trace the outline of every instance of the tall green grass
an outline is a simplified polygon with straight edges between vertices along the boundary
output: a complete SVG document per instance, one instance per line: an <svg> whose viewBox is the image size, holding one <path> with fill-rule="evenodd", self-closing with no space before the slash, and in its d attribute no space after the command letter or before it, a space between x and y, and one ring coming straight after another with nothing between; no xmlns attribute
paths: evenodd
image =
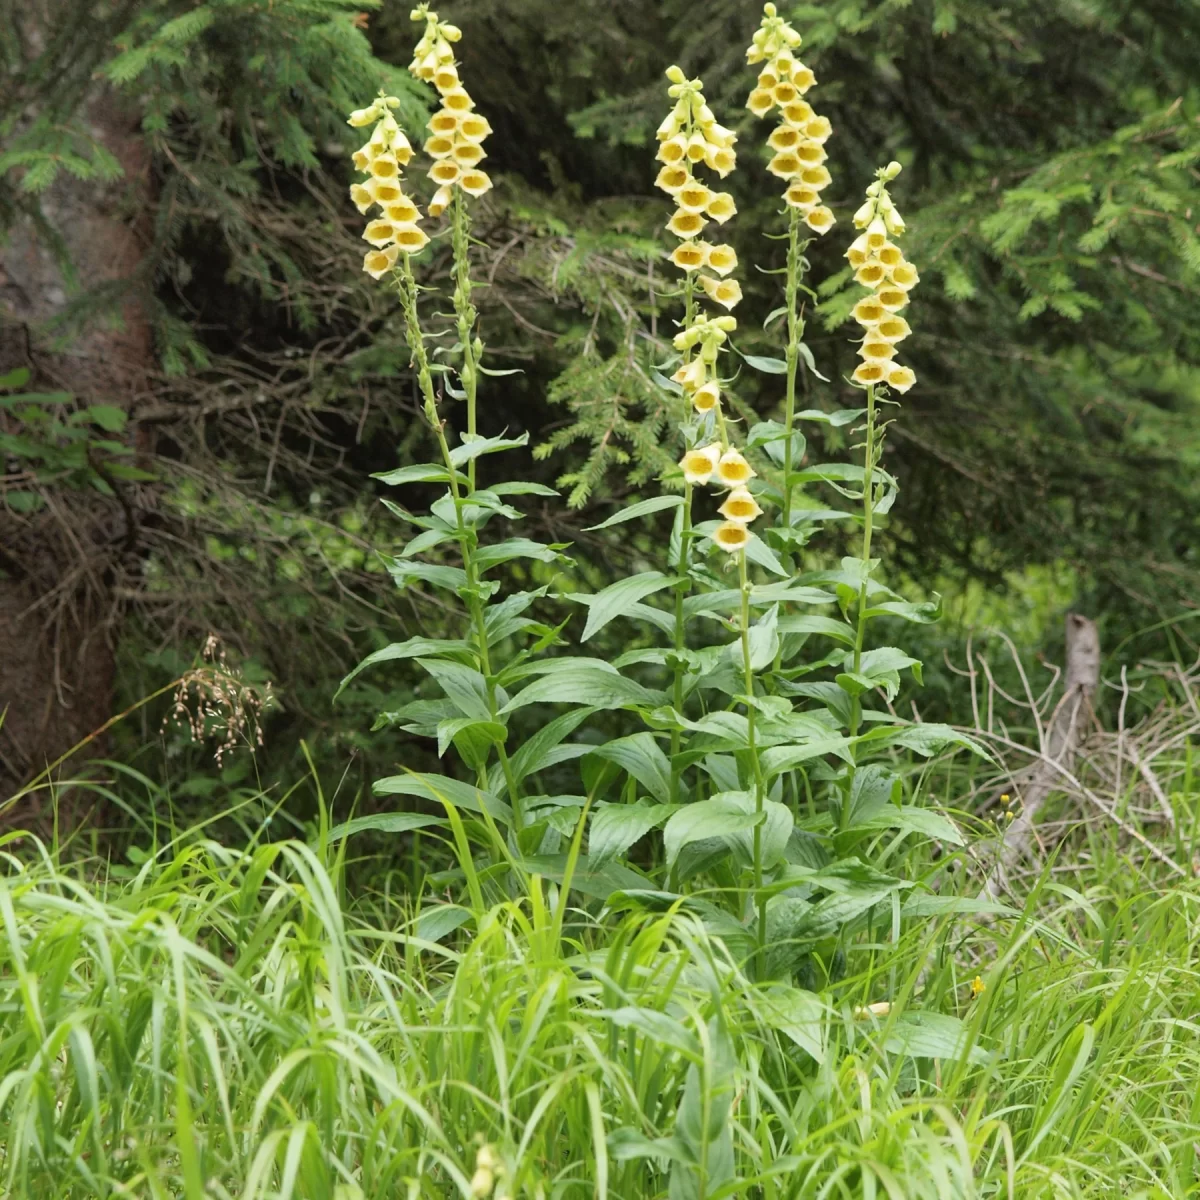
<svg viewBox="0 0 1200 1200"><path fill-rule="evenodd" d="M750 986L726 944L686 911L618 913L560 906L554 886L538 879L499 901L499 878L479 884L481 901L457 905L429 895L422 906L346 882L369 878L370 863L346 864L324 844L286 841L233 850L195 835L156 852L133 871L62 863L52 847L9 834L0 875L0 1188L11 1197L461 1197L483 1194L517 1197L1034 1197L1195 1197L1200 1120L1200 885L1161 886L1132 869L1114 840L1085 876L1045 875L1022 912L984 924L953 909L973 906L948 894L913 896L899 928L888 913L850 949L850 973L815 995L796 986ZM987 989L973 1001L968 983L979 973Z"/></svg>

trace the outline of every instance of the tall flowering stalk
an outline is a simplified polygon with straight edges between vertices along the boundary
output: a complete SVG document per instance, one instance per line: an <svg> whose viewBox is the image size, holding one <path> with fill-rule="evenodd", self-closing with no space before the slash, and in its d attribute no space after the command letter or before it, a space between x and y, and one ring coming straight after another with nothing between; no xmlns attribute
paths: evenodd
<svg viewBox="0 0 1200 1200"><path fill-rule="evenodd" d="M831 182L824 145L833 132L829 119L816 113L804 97L817 82L812 71L793 55L802 43L801 35L778 14L774 3L766 3L761 24L745 54L749 65L762 64L756 85L748 97L747 106L760 119L777 110L780 122L767 140L774 154L767 168L786 183L784 196L789 218L785 293L787 320L785 423L782 501L782 520L785 532L791 530L796 384L804 324L799 308L798 297L806 263L803 256L808 240L801 241L803 226L821 236L835 224L834 213L821 202L821 193Z"/></svg>
<svg viewBox="0 0 1200 1200"><path fill-rule="evenodd" d="M906 226L886 187L901 173L901 164L893 161L878 171L876 180L867 187L865 203L854 213L854 225L862 231L845 253L858 283L872 290L854 306L852 314L863 330L858 352L862 361L852 374L853 381L865 389L867 401L864 448L862 539L852 667L854 676L861 675L866 627L869 617L868 598L871 588L873 518L881 496L876 494L876 472L882 453L882 435L876 422L880 389L905 393L917 382L913 370L894 361L898 344L912 332L907 322L899 313L909 304L909 294L918 282L919 274L893 239L903 235ZM856 692L851 701L850 735L852 743L858 735L862 719L861 697ZM839 823L844 827L850 821L854 769L850 770Z"/></svg>
<svg viewBox="0 0 1200 1200"><path fill-rule="evenodd" d="M713 244L702 238L710 220L722 225L737 213L729 193L711 190L694 172L701 162L723 179L735 168L734 134L719 124L705 100L700 80L689 80L675 65L666 71L673 108L658 129L660 170L655 184L674 198L677 207L666 228L681 241L669 257L684 273L684 320L673 344L683 359L673 377L691 403L696 418L684 428L691 445L680 462L685 484L675 605L675 668L673 698L676 711L682 714L685 665L684 593L687 587L694 487L714 484L726 492L718 511L723 520L712 533L714 543L737 560L741 598L740 619L748 751L754 765L756 814L760 819L753 832L753 872L759 911L758 956L761 970L767 926L760 827L766 790L755 742L755 684L750 641L750 586L746 551L751 539L749 526L763 511L747 486L757 473L731 441L723 409L719 359L737 322L731 315L710 316L699 307L697 289L715 305L731 311L743 297L739 282L730 277L737 265L736 252L727 244ZM679 730L672 733L672 760L680 754ZM672 799L678 798L678 767L672 766Z"/></svg>
<svg viewBox="0 0 1200 1200"><path fill-rule="evenodd" d="M378 204L383 215L369 221L363 236L374 248L365 256L363 269L377 280L389 275L400 296L407 337L423 401L423 412L439 444L447 483L452 504L452 523L440 516L428 527L431 534L443 532L460 544L465 585L458 590L469 611L484 706L518 830L523 822L519 787L502 739L493 732L502 729L501 698L490 658L485 606L489 593L477 554L481 506L474 504L476 456L483 451L476 429L475 404L482 343L474 334L476 314L470 301L469 220L463 196L480 196L493 185L478 165L484 156L481 143L491 129L486 119L474 113L474 103L460 81L450 44L460 39L461 32L422 5L411 16L427 24L410 69L419 77L433 82L444 105L431 119L426 150L434 160L428 175L438 187L427 209L432 218L454 205L455 310L463 357L461 379L468 406L468 430L461 446L452 452L440 413L419 310L419 290L410 258L430 241L420 226L419 208L405 193L400 169L411 161L412 148L391 112L399 100L382 95L372 106L352 112L348 123L357 127L375 124L370 140L353 155L356 167L370 177L366 183L352 185L351 196L362 213ZM474 756L481 792L488 788L486 755ZM381 476L388 483L405 481L403 471ZM458 469L466 462L467 474Z"/></svg>

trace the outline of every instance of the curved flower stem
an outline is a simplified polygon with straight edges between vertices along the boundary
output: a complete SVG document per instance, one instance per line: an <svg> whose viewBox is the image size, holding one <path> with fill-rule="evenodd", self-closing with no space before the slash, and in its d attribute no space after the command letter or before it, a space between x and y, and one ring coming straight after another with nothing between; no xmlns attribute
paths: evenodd
<svg viewBox="0 0 1200 1200"><path fill-rule="evenodd" d="M857 603L853 669L856 674L860 672L867 620L868 579L873 527L874 489L873 473L879 454L876 426L875 387L870 385L867 389L867 416L865 430L863 493L863 535L861 555L861 579ZM860 696L855 696L851 702L851 717L849 731L851 742L851 753L861 725L862 710ZM855 769L851 764L839 824L842 831L848 827L850 816L850 799Z"/></svg>
<svg viewBox="0 0 1200 1200"><path fill-rule="evenodd" d="M477 541L475 530L467 523L464 513L474 482L469 478L467 496L463 495L458 471L453 462L443 423L438 412L417 304L418 289L408 255L402 254L399 258L400 293L408 343L417 369L418 383L423 396L425 414L437 439L447 473L456 516L456 530L467 580L466 601L476 638L479 669L484 678L490 722L500 724L495 680L491 668L484 606L479 593L480 578L475 556ZM519 830L523 824L520 792L504 744L497 743L498 757L504 774L512 808L515 826Z"/></svg>
<svg viewBox="0 0 1200 1200"><path fill-rule="evenodd" d="M753 764L755 785L755 813L760 819L753 829L753 874L757 924L755 961L757 979L765 979L767 903L763 888L762 837L762 820L765 798L765 783L756 744L755 727L756 710L753 703L754 687L750 640L750 587L746 554L743 548L738 556L741 603L741 638L743 662L743 681L745 690L747 717L747 748Z"/></svg>

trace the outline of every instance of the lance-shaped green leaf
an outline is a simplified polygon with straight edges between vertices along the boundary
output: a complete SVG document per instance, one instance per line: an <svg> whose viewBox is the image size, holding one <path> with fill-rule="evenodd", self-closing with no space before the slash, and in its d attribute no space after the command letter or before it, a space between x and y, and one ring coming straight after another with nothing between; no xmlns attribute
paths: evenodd
<svg viewBox="0 0 1200 1200"><path fill-rule="evenodd" d="M683 503L683 497L678 495L662 495L638 502L620 511L599 524L585 528L587 532L602 530L633 519L669 509L680 508Z"/></svg>
<svg viewBox="0 0 1200 1200"><path fill-rule="evenodd" d="M988 760L993 757L986 748L964 733L948 725L937 723L920 723L905 726L899 729L889 731L879 739L881 744L899 746L913 751L925 757L929 757L953 746L966 748Z"/></svg>
<svg viewBox="0 0 1200 1200"><path fill-rule="evenodd" d="M525 538L513 538L499 543L482 546L475 552L475 563L481 572L517 558L533 559L541 562L550 563L557 561L563 557L559 549Z"/></svg>
<svg viewBox="0 0 1200 1200"><path fill-rule="evenodd" d="M610 709L631 706L652 706L661 701L661 693L653 692L626 678L612 668L603 669L593 665L574 665L535 680L509 701L501 712L507 713L534 703L564 703L601 709Z"/></svg>
<svg viewBox="0 0 1200 1200"><path fill-rule="evenodd" d="M426 464L412 464L386 472L374 473L371 477L389 486L413 483L449 482L450 475L446 467L441 464L424 463ZM459 474L457 479L464 484L468 482L465 476Z"/></svg>
<svg viewBox="0 0 1200 1200"><path fill-rule="evenodd" d="M495 437L484 437L463 433L460 444L450 451L450 459L455 467L459 467L482 455L523 447L528 443L529 436L527 432L517 438Z"/></svg>
<svg viewBox="0 0 1200 1200"><path fill-rule="evenodd" d="M335 699L354 678L364 670L383 662L433 655L470 655L470 650L465 641L458 640L415 637L403 642L390 644L367 656L348 674L343 678L335 695Z"/></svg>
<svg viewBox="0 0 1200 1200"><path fill-rule="evenodd" d="M854 820L854 828L877 829L898 829L956 845L965 845L965 840L955 824L947 817L933 810L909 805L897 806L889 804L884 806L866 820Z"/></svg>
<svg viewBox="0 0 1200 1200"><path fill-rule="evenodd" d="M849 623L832 618L815 615L787 614L778 620L778 630L781 635L809 635L816 634L830 637L846 645L853 646L855 639L855 630Z"/></svg>
<svg viewBox="0 0 1200 1200"><path fill-rule="evenodd" d="M557 498L560 494L556 489L544 484L526 481L508 481L489 485L489 490L496 495L500 496L511 495L534 495L546 497Z"/></svg>
<svg viewBox="0 0 1200 1200"><path fill-rule="evenodd" d="M759 831L761 859L764 869L772 869L782 861L794 826L794 818L791 810L781 803L764 799L762 811L763 818ZM730 834L727 839L741 867L751 867L754 861L754 829L748 829ZM750 791L733 791L713 797L730 803L751 816L756 812L756 797Z"/></svg>
<svg viewBox="0 0 1200 1200"><path fill-rule="evenodd" d="M974 1064L988 1063L990 1056L987 1051L974 1043L970 1027L957 1017L947 1014L910 1010L899 1014L887 1021L887 1030L881 1043L886 1053L951 1060L967 1058Z"/></svg>
<svg viewBox="0 0 1200 1200"><path fill-rule="evenodd" d="M775 746L761 752L760 759L765 776L769 779L804 762L831 754L850 762L850 739L842 736L816 738L796 744Z"/></svg>
<svg viewBox="0 0 1200 1200"><path fill-rule="evenodd" d="M395 834L433 827L444 827L447 823L447 818L430 814L406 812L371 814L356 818L333 827L329 832L328 837L330 841L337 841L361 832L371 832Z"/></svg>
<svg viewBox="0 0 1200 1200"><path fill-rule="evenodd" d="M403 588L415 581L427 583L434 587L456 593L461 588L467 585L467 577L465 571L458 567L407 560L393 560L388 565L387 570L398 586Z"/></svg>
<svg viewBox="0 0 1200 1200"><path fill-rule="evenodd" d="M633 607L648 596L669 586L675 582L674 578L657 571L648 571L624 578L593 595L574 593L567 598L585 605L590 612L580 641L587 641L615 618L628 614Z"/></svg>
<svg viewBox="0 0 1200 1200"><path fill-rule="evenodd" d="M516 778L519 783L527 776L574 757L578 757L594 748L590 744L562 746L563 739L570 735L595 710L584 708L562 714L543 726L522 742L511 757L511 767Z"/></svg>
<svg viewBox="0 0 1200 1200"><path fill-rule="evenodd" d="M668 802L670 790L670 765L664 752L649 732L642 732L613 740L593 748L592 753L599 757L617 764L644 786L655 799L663 803Z"/></svg>
<svg viewBox="0 0 1200 1200"><path fill-rule="evenodd" d="M490 793L458 780L437 774L424 774L413 772L376 780L372 786L374 795L405 795L417 797L442 805L449 803L457 808L481 814L486 810L497 822L511 824L511 811L506 803Z"/></svg>

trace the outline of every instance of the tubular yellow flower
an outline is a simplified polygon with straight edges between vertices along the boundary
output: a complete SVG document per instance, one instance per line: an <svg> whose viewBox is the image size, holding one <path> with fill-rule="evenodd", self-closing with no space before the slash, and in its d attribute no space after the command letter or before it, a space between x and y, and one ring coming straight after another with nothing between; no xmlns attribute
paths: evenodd
<svg viewBox="0 0 1200 1200"><path fill-rule="evenodd" d="M409 224L419 222L420 214L417 205L407 197L403 197L402 199L386 207L384 211L387 219L395 224Z"/></svg>
<svg viewBox="0 0 1200 1200"><path fill-rule="evenodd" d="M823 233L833 226L835 218L831 210L824 206L815 206L805 214L805 223L817 233Z"/></svg>
<svg viewBox="0 0 1200 1200"><path fill-rule="evenodd" d="M730 448L721 455L716 467L716 476L719 483L730 488L735 488L746 483L757 474L740 452L735 449Z"/></svg>
<svg viewBox="0 0 1200 1200"><path fill-rule="evenodd" d="M416 224L406 224L395 227L394 232L394 239L397 246L406 253L417 253L430 241L428 237Z"/></svg>
<svg viewBox="0 0 1200 1200"><path fill-rule="evenodd" d="M730 311L742 300L742 291L739 282L735 279L729 279L717 280L707 276L701 276L700 281L705 292L713 302L721 305Z"/></svg>
<svg viewBox="0 0 1200 1200"><path fill-rule="evenodd" d="M464 192L477 199L493 187L492 181L485 171L476 169L463 172L459 180L459 185Z"/></svg>
<svg viewBox="0 0 1200 1200"><path fill-rule="evenodd" d="M372 177L378 180L395 180L399 177L400 171L399 164L395 156L389 153L379 155L372 160L368 169Z"/></svg>
<svg viewBox="0 0 1200 1200"><path fill-rule="evenodd" d="M681 238L692 238L701 232L708 224L707 220L698 213L685 211L681 209L674 214L666 226L669 231Z"/></svg>
<svg viewBox="0 0 1200 1200"><path fill-rule="evenodd" d="M757 518L763 511L751 493L744 487L737 487L730 492L726 500L717 511L730 522L744 525L748 524Z"/></svg>
<svg viewBox="0 0 1200 1200"><path fill-rule="evenodd" d="M703 447L690 450L684 456L680 463L686 482L699 485L707 484L717 466L721 453L719 444L713 443Z"/></svg>
<svg viewBox="0 0 1200 1200"><path fill-rule="evenodd" d="M907 321L898 316L881 316L874 328L874 336L883 340L896 343L908 337L912 333Z"/></svg>
<svg viewBox="0 0 1200 1200"><path fill-rule="evenodd" d="M708 208L713 195L707 187L692 179L676 194L676 202L683 211L690 213L704 213Z"/></svg>
<svg viewBox="0 0 1200 1200"><path fill-rule="evenodd" d="M733 247L727 244L720 244L709 248L707 258L707 267L722 276L729 274L737 265L736 253Z"/></svg>
<svg viewBox="0 0 1200 1200"><path fill-rule="evenodd" d="M675 195L690 182L691 176L685 168L674 165L663 166L655 180L655 186L671 195Z"/></svg>
<svg viewBox="0 0 1200 1200"><path fill-rule="evenodd" d="M376 219L369 223L361 236L375 247L383 247L395 240L395 228L391 222L387 220Z"/></svg>
<svg viewBox="0 0 1200 1200"><path fill-rule="evenodd" d="M712 248L703 242L688 241L680 244L672 253L671 260L674 265L686 271L696 270L708 264Z"/></svg>
<svg viewBox="0 0 1200 1200"><path fill-rule="evenodd" d="M908 391L916 382L915 373L907 365L889 364L887 379L888 386L902 394Z"/></svg>
<svg viewBox="0 0 1200 1200"><path fill-rule="evenodd" d="M687 156L688 140L679 134L670 138L661 144L656 155L657 159L667 165L677 164L683 161Z"/></svg>
<svg viewBox="0 0 1200 1200"><path fill-rule="evenodd" d="M449 186L458 182L461 174L461 170L457 163L450 160L442 160L434 163L429 173L429 177L440 186Z"/></svg>
<svg viewBox="0 0 1200 1200"><path fill-rule="evenodd" d="M469 142L480 143L492 133L492 128L486 118L476 113L469 113L459 120L458 130L459 136Z"/></svg>
<svg viewBox="0 0 1200 1200"><path fill-rule="evenodd" d="M716 382L710 381L695 391L691 396L692 404L698 412L703 413L713 410L720 403L720 391Z"/></svg>
<svg viewBox="0 0 1200 1200"><path fill-rule="evenodd" d="M431 132L438 135L454 135L460 128L460 119L458 114L445 110L440 110L432 116L427 126Z"/></svg>
<svg viewBox="0 0 1200 1200"><path fill-rule="evenodd" d="M736 157L732 148L728 146L710 146L709 146L705 156L705 164L722 178L726 177L734 168L736 164Z"/></svg>
<svg viewBox="0 0 1200 1200"><path fill-rule="evenodd" d="M426 140L424 147L425 153L431 157L437 159L447 158L453 153L456 144L453 136L443 135L435 135Z"/></svg>
<svg viewBox="0 0 1200 1200"><path fill-rule="evenodd" d="M360 213L366 213L370 207L376 203L374 196L370 189L360 184L356 183L351 185L350 190L351 198Z"/></svg>
<svg viewBox="0 0 1200 1200"><path fill-rule="evenodd" d="M399 246L391 245L382 250L373 250L368 252L364 258L363 270L377 280L394 266L399 253Z"/></svg>
<svg viewBox="0 0 1200 1200"><path fill-rule="evenodd" d="M737 210L734 200L731 194L724 192L720 193L711 193L705 210L707 215L722 225L735 215Z"/></svg>
<svg viewBox="0 0 1200 1200"><path fill-rule="evenodd" d="M364 190L369 191L374 202L382 206L398 201L404 195L401 187L394 182L372 178L364 185Z"/></svg>
<svg viewBox="0 0 1200 1200"><path fill-rule="evenodd" d="M448 187L443 186L438 188L427 207L427 211L430 217L436 218L442 214L452 201L453 197L452 190Z"/></svg>
<svg viewBox="0 0 1200 1200"><path fill-rule="evenodd" d="M460 142L454 146L452 157L460 166L470 168L476 166L486 155L479 145L465 142Z"/></svg>
<svg viewBox="0 0 1200 1200"><path fill-rule="evenodd" d="M730 553L736 552L743 549L749 542L751 536L746 526L738 522L726 521L717 527L712 536L714 542L722 549Z"/></svg>
<svg viewBox="0 0 1200 1200"><path fill-rule="evenodd" d="M797 208L804 212L817 206L819 201L819 193L814 189L802 183L792 182L788 188L784 196L785 201L789 206Z"/></svg>

